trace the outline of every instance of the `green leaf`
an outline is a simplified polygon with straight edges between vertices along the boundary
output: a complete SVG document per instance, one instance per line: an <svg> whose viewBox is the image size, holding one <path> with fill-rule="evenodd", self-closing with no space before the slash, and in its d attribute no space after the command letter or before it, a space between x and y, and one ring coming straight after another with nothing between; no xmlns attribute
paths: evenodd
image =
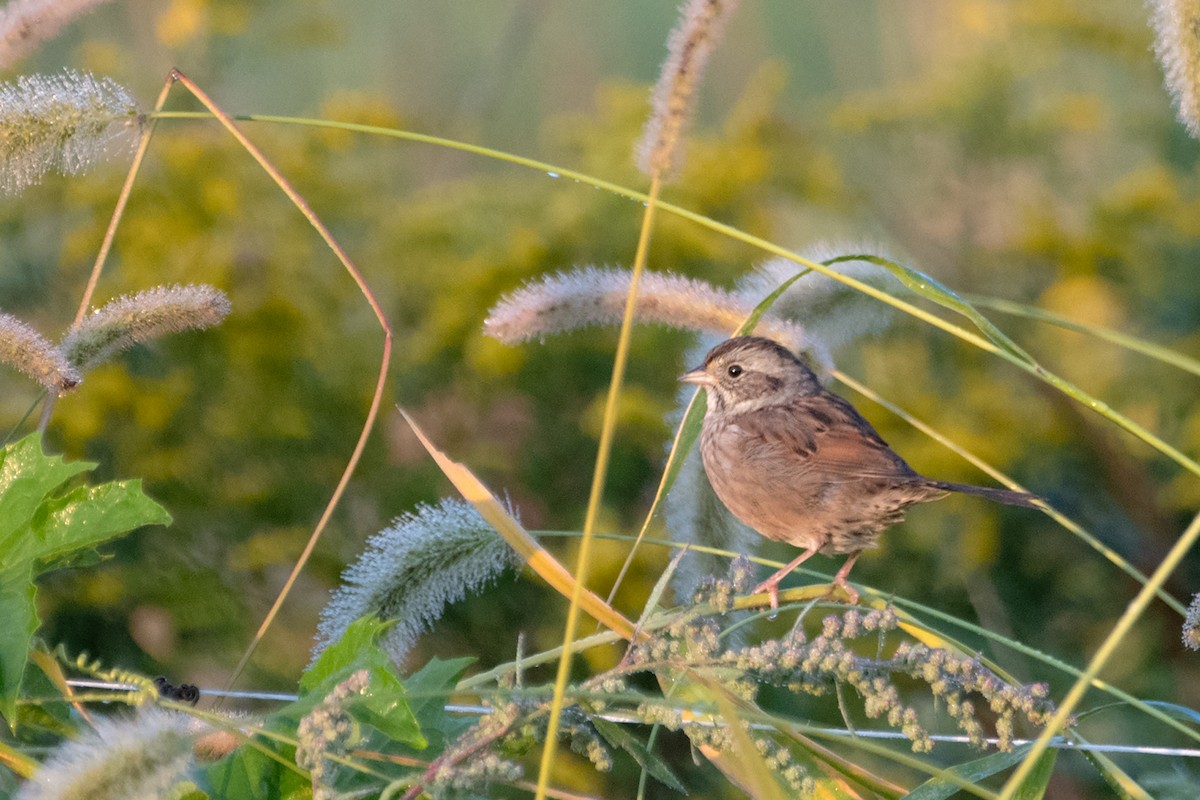
<svg viewBox="0 0 1200 800"><path fill-rule="evenodd" d="M291 769L254 747L242 746L207 770L207 784L211 794L224 800L286 800L298 790L311 790L311 785L307 777L297 769ZM294 762L294 748L284 747L281 756Z"/></svg>
<svg viewBox="0 0 1200 800"><path fill-rule="evenodd" d="M43 454L38 434L33 434L0 450L0 567L9 564L22 555L22 546L16 540L47 497L55 488L76 475L94 468L95 464L87 462L64 463L60 456L48 457Z"/></svg>
<svg viewBox="0 0 1200 800"><path fill-rule="evenodd" d="M713 682L708 682L707 689L712 692L721 717L728 729L733 746L731 750L721 752L718 765L727 776L733 780L755 800L787 800L788 796L775 770L771 768L757 748L743 723L736 701L741 700Z"/></svg>
<svg viewBox="0 0 1200 800"><path fill-rule="evenodd" d="M737 336L746 335L753 331L760 321L762 317L774 304L777 299L798 280L813 272L811 268L805 268L783 282L766 297L758 303L751 313L733 335ZM821 262L827 264L831 262Z"/></svg>
<svg viewBox="0 0 1200 800"><path fill-rule="evenodd" d="M613 747L622 749L630 755L640 767L659 782L683 794L687 794L685 787L662 760L648 749L642 742L619 725L604 719L592 717L591 721L603 738Z"/></svg>
<svg viewBox="0 0 1200 800"><path fill-rule="evenodd" d="M369 615L352 623L338 641L325 648L310 668L302 675L300 683L301 705L310 708L337 685L358 670L368 670L369 684L362 694L353 698L346 708L355 718L378 729L394 741L418 748L425 748L427 744L407 699L405 687L394 671L390 658L377 644L378 636L389 624Z"/></svg>
<svg viewBox="0 0 1200 800"><path fill-rule="evenodd" d="M0 450L0 712L12 728L15 724L17 704L32 638L37 629L35 579L58 562L86 562L95 557L81 552L145 524L171 522L165 510L144 495L138 480L60 490L63 483L95 466L87 462L65 463L60 456L45 456L36 433Z"/></svg>
<svg viewBox="0 0 1200 800"><path fill-rule="evenodd" d="M95 546L123 533L147 524L170 525L171 517L165 510L142 492L140 479L107 483L94 487L80 487L60 497L47 501L35 518L33 530L38 540L36 557L45 564L67 556L78 550Z"/></svg>
<svg viewBox="0 0 1200 800"><path fill-rule="evenodd" d="M347 709L355 719L372 726L387 735L392 741L423 749L428 744L408 704L405 687L400 680L388 667L378 667L369 670L369 683L363 693L353 698Z"/></svg>
<svg viewBox="0 0 1200 800"><path fill-rule="evenodd" d="M414 713L420 718L432 706L440 711L444 708L445 700L453 691L464 672L476 660L470 657L442 660L434 657L423 667L404 681L410 697L409 703Z"/></svg>
<svg viewBox="0 0 1200 800"><path fill-rule="evenodd" d="M332 677L348 675L356 665L360 665L368 656L369 651L373 649L378 650L375 644L378 637L389 624L373 616L368 616L356 620L348 626L339 640L326 647L302 675L299 684L300 694L304 695L329 681Z"/></svg>
<svg viewBox="0 0 1200 800"><path fill-rule="evenodd" d="M409 705L432 752L442 752L448 743L454 741L473 724L474 719L458 714L451 714L446 711L446 704L466 669L474 662L475 658L460 658L444 661L433 657L425 666L404 680Z"/></svg>
<svg viewBox="0 0 1200 800"><path fill-rule="evenodd" d="M16 698L23 676L32 640L38 625L35 602L36 590L32 580L32 567L29 561L17 566L0 569L0 710L11 727L15 727Z"/></svg>
<svg viewBox="0 0 1200 800"><path fill-rule="evenodd" d="M1084 324L1044 309L1004 299L975 295L970 295L963 298L974 305L1028 318L1089 335L1107 341L1196 375L1200 375L1200 361L1187 355L1142 338L1101 326Z"/></svg>

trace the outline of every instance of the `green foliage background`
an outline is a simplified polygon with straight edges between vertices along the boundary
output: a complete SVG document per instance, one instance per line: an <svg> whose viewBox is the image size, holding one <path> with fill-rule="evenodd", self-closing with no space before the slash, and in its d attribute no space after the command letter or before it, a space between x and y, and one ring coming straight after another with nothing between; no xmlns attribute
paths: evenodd
<svg viewBox="0 0 1200 800"><path fill-rule="evenodd" d="M1145 337L1194 356L1200 353L1200 186L1195 143L1172 117L1139 3L1074 1L847 3L745 1L710 69L684 174L665 199L793 248L828 240L873 241L963 293L996 295ZM241 149L212 122L160 122L97 299L162 283L207 281L229 292L235 311L219 329L176 337L98 370L57 408L48 443L70 457L99 461L98 478L138 476L176 522L123 540L103 566L56 574L41 587L46 638L133 668L207 686L220 683L270 604L350 455L372 391L382 337L352 283L315 235ZM366 273L398 332L388 399L406 406L439 444L513 499L529 529L579 528L616 334L602 330L510 349L480 335L486 308L525 278L582 264L630 264L641 206L540 173L428 146L274 125L246 124L246 129L306 197ZM640 187L630 154L675 13L673 3L373 2L162 0L104 6L19 67L21 72L52 71L64 64L115 77L150 105L170 65L180 67L232 113L281 113L404 127L507 150ZM914 321L899 318L886 332L839 353L839 366L1047 496L1141 569L1152 569L1200 503L1200 482L1157 454L1014 370ZM919 510L856 568L856 578L973 620L1079 665L1094 650L1137 586L1050 520L963 499ZM69 323L126 166L115 162L80 179L53 178L0 206L0 306L54 335ZM450 490L395 413L386 413L314 563L258 654L246 684L293 688L327 591L366 538L398 514ZM1084 336L989 312L1047 365L1195 457L1200 448L1197 378ZM628 531L648 506L661 464L686 334L637 329L602 529ZM557 641L564 606L529 581L514 581L452 610L412 660L478 654L483 665L511 656L518 628L540 649ZM1135 693L1200 706L1197 661L1178 646L1179 619L1156 606L1104 677ZM759 257L754 251L671 218L660 218L649 266L729 284ZM863 411L918 470L953 481L982 478L944 449L863 400ZM11 427L35 398L35 389L8 373L0 399L0 422ZM653 553L624 591L636 609L666 558ZM625 546L602 543L594 585L611 584ZM1194 558L1168 587L1181 598L1200 587L1200 566ZM1116 713L1117 739L1138 736ZM168 108L195 107L180 91Z"/></svg>

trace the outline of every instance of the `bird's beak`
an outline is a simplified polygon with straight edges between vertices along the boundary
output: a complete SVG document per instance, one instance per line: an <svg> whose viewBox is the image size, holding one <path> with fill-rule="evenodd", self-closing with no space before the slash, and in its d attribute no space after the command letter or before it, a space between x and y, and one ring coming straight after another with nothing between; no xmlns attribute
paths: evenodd
<svg viewBox="0 0 1200 800"><path fill-rule="evenodd" d="M698 367L680 376L678 381L703 386L710 386L715 385L715 381L711 375L705 371L703 367Z"/></svg>

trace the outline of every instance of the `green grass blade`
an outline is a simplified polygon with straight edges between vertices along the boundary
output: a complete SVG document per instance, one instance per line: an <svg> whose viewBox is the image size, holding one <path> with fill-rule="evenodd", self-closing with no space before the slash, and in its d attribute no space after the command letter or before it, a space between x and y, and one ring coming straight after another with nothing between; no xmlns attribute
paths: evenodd
<svg viewBox="0 0 1200 800"><path fill-rule="evenodd" d="M998 298L971 295L966 298L974 305L992 309L1000 312L1035 320L1058 327L1092 336L1146 356L1200 377L1200 361L1159 344L1105 327L1080 323L1058 314L1029 305Z"/></svg>

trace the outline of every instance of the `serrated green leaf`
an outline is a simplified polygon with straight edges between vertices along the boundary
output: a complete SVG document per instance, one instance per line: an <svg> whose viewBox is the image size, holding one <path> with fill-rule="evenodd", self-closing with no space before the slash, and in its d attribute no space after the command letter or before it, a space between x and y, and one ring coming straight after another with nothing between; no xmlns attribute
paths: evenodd
<svg viewBox="0 0 1200 800"><path fill-rule="evenodd" d="M473 722L472 718L446 712L446 704L465 671L476 659L467 657L448 660L433 658L421 669L404 679L409 704L431 751L440 753L447 744L460 736Z"/></svg>
<svg viewBox="0 0 1200 800"><path fill-rule="evenodd" d="M37 541L34 557L46 565L70 555L75 551L95 546L131 530L149 524L169 525L172 520L166 510L143 493L140 479L107 483L93 487L79 487L58 498L47 500L35 516L32 528Z"/></svg>
<svg viewBox="0 0 1200 800"><path fill-rule="evenodd" d="M89 462L65 463L60 456L45 456L38 436L31 435L0 450L0 712L12 728L32 638L37 628L34 579L57 561L74 560L80 550L85 550L144 524L170 522L167 512L143 494L139 481L109 483L94 487L78 487L55 494L64 482L95 467Z"/></svg>
<svg viewBox="0 0 1200 800"><path fill-rule="evenodd" d="M71 738L77 734L77 718L73 721L74 712L67 703L19 703L16 709L16 724L28 737L40 731L62 738ZM29 649L30 657L27 663L21 686L23 695L27 697L53 697L60 694L60 685L50 678L36 659L37 649L43 646L36 638Z"/></svg>
<svg viewBox="0 0 1200 800"><path fill-rule="evenodd" d="M388 667L369 668L369 682L367 688L349 703L347 709L355 719L374 727L387 735L392 741L421 749L427 747L427 742L408 703L406 690L402 682Z"/></svg>
<svg viewBox="0 0 1200 800"><path fill-rule="evenodd" d="M389 624L373 616L367 616L354 621L346 629L338 641L332 643L323 650L300 678L299 687L301 695L306 694L329 681L332 676L349 674L351 667L362 662L369 651L373 648L378 637Z"/></svg>
<svg viewBox="0 0 1200 800"><path fill-rule="evenodd" d="M683 794L687 794L686 789L665 763L645 746L642 742L619 725L600 718L591 718L592 723L600 734L611 746L625 751L652 777L661 783Z"/></svg>
<svg viewBox="0 0 1200 800"><path fill-rule="evenodd" d="M94 468L95 464L87 462L65 463L60 456L47 456L42 452L40 436L33 434L0 450L0 568L22 557L22 551L17 542L28 523L51 492L70 478Z"/></svg>

